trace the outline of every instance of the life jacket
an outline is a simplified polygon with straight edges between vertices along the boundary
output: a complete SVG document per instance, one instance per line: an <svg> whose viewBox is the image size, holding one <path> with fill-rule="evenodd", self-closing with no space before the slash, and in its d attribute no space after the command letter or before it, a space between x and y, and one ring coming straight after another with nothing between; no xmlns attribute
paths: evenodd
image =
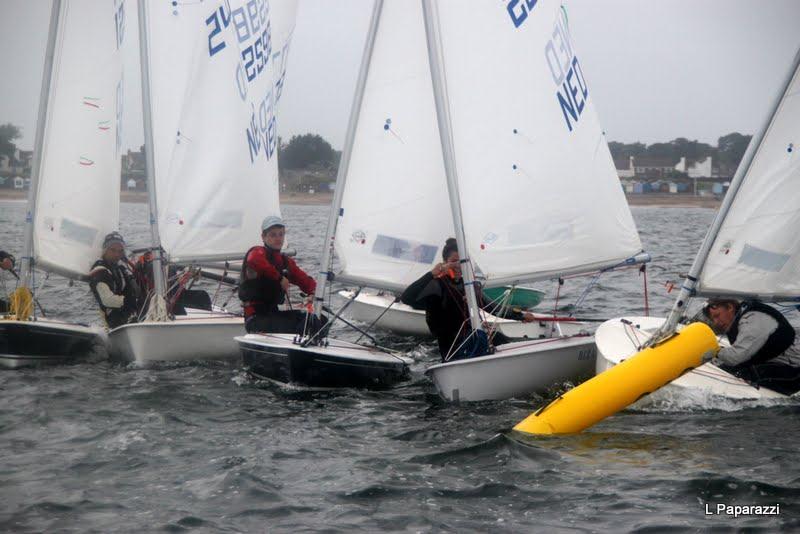
<svg viewBox="0 0 800 534"><path fill-rule="evenodd" d="M100 259L93 264L90 273L90 288L99 306L107 325L112 328L128 323L133 315L138 311L136 306L137 296L137 287L131 275L123 266L107 264L104 260ZM114 294L126 296L125 302L121 308L109 308L104 305L97 289L97 283L106 283Z"/></svg>
<svg viewBox="0 0 800 534"><path fill-rule="evenodd" d="M277 310L277 306L284 302L285 294L279 280L273 280L259 275L247 267L247 258L253 249L262 248L267 249L266 256L268 262L281 274L289 267L288 259L284 254L280 253L283 265L279 266L273 263L271 250L262 245L250 247L243 259L238 292L238 296L244 305L250 305L254 307L257 314L269 313Z"/></svg>
<svg viewBox="0 0 800 534"><path fill-rule="evenodd" d="M731 343L735 343L738 336L739 322L744 313L753 312L764 313L777 321L778 325L777 329L769 336L764 344L752 358L742 365L750 365L764 363L784 353L794 342L796 333L794 329L785 317L777 310L757 300L749 300L741 303L737 314L732 325L728 331L727 336Z"/></svg>

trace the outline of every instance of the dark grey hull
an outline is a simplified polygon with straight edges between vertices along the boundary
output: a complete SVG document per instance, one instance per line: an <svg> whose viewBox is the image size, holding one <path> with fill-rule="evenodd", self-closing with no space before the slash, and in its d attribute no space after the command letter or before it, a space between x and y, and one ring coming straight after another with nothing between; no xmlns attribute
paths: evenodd
<svg viewBox="0 0 800 534"><path fill-rule="evenodd" d="M410 372L406 359L388 356L384 353L377 353L372 357L359 346L354 344L353 354L347 354L347 349L340 347L303 347L287 342L271 343L267 340L263 341L253 341L249 339L254 336L237 337L244 364L250 373L257 378L276 380L280 382L301 384L306 386L331 388L344 387L384 389L409 378Z"/></svg>
<svg viewBox="0 0 800 534"><path fill-rule="evenodd" d="M76 363L96 353L104 347L103 337L98 331L85 326L51 321L6 321L0 321L0 368L13 369L23 367Z"/></svg>

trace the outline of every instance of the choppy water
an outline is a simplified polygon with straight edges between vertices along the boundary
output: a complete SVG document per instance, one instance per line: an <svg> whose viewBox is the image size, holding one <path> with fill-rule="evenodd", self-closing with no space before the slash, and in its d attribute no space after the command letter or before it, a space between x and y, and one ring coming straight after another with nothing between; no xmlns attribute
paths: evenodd
<svg viewBox="0 0 800 534"><path fill-rule="evenodd" d="M235 364L166 365L151 369L135 369L100 363L0 373L0 531L197 532L282 531L371 532L382 531L603 532L763 528L768 531L800 529L799 407L795 405L682 410L668 404L647 412L625 412L578 436L518 440L509 429L546 399L537 398L455 405L440 402L422 373L436 358L433 345L409 338L382 338L385 343L407 350L416 360L412 380L390 391L311 391L250 381ZM633 208L645 246L656 258L649 277L652 310L662 315L672 303L662 284L687 270L713 213L702 209ZM635 270L604 278L582 308L582 315L601 316L642 311L641 279ZM285 206L291 241L303 266L311 269L323 239L328 207ZM39 298L51 314L77 321L95 322L97 315L85 286L68 287L62 279L50 277ZM1 247L19 253L24 203L0 202ZM146 243L145 206L122 204L123 231L134 246ZM780 505L780 516L738 517L705 514L718 504ZM579 281L567 281L560 303L573 302L582 288Z"/></svg>

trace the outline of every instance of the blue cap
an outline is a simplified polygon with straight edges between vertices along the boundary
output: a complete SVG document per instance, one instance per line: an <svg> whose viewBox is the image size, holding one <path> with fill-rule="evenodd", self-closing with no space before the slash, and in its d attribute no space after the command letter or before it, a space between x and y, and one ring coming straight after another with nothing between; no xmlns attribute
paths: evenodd
<svg viewBox="0 0 800 534"><path fill-rule="evenodd" d="M265 231L275 226L279 226L284 227L286 226L282 218L278 216L271 215L264 218L261 227L262 231Z"/></svg>

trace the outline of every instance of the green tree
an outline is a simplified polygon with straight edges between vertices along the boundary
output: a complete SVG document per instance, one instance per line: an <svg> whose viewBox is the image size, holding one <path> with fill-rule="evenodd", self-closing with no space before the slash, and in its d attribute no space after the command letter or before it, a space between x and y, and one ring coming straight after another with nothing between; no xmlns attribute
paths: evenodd
<svg viewBox="0 0 800 534"><path fill-rule="evenodd" d="M286 145L280 145L280 150L279 161L282 168L291 169L303 169L315 165L327 167L333 166L336 162L336 154L331 145L320 136L316 134L294 135Z"/></svg>
<svg viewBox="0 0 800 534"><path fill-rule="evenodd" d="M718 151L720 164L725 166L734 168L737 167L745 152L752 136L736 132L723 136L718 139Z"/></svg>
<svg viewBox="0 0 800 534"><path fill-rule="evenodd" d="M20 138L22 134L20 128L10 123L0 125L0 154L10 156L8 157L13 157L14 151L16 150L16 146L13 141Z"/></svg>

